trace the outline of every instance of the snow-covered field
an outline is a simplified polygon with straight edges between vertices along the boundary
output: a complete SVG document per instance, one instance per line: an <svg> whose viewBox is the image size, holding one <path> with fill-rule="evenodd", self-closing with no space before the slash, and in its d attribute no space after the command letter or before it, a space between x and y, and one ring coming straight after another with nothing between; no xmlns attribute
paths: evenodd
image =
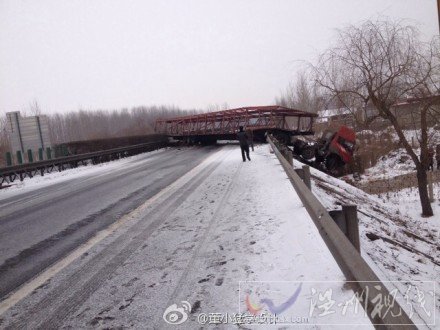
<svg viewBox="0 0 440 330"><path fill-rule="evenodd" d="M434 281L437 289L439 285L440 271L440 187L436 183L435 190L436 199L433 205L435 216L428 218L421 217L421 209L416 191L412 189L406 189L402 191L379 196L370 195L350 185L343 181L329 176L312 168L313 184L312 190L328 209L339 209L341 204L354 204L358 206L358 213L362 255L383 281L403 281L409 283L416 281ZM426 312L417 297L413 297L414 318L423 323L432 323L432 316ZM424 282L419 285L426 292L432 291L433 283ZM406 287L403 282L402 285L390 285L390 290L396 288L403 293ZM435 301L437 314L440 310L440 299L437 294ZM434 325L428 328L435 329ZM296 161L297 166L302 165Z"/></svg>

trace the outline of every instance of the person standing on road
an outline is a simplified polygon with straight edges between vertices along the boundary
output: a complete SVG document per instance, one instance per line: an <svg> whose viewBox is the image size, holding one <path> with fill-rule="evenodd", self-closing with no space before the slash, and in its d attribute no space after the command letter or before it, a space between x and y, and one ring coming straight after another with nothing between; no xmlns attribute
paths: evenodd
<svg viewBox="0 0 440 330"><path fill-rule="evenodd" d="M237 137L239 141L242 155L243 161L244 163L246 160L246 158L250 161L251 160L249 154L249 146L248 137L245 131L244 130L243 126L240 126L239 128L239 132L237 133ZM246 157L245 157L245 155L246 153Z"/></svg>

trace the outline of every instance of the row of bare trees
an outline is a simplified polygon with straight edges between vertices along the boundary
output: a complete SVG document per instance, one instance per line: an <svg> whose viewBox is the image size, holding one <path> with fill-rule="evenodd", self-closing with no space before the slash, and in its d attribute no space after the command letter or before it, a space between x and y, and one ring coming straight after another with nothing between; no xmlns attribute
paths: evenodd
<svg viewBox="0 0 440 330"><path fill-rule="evenodd" d="M428 197L427 184L427 170L429 161L428 148L428 121L439 124L440 86L440 40L438 36L429 42L422 42L418 30L402 21L376 20L369 20L357 25L351 25L337 31L337 41L320 55L317 63L310 63L307 68L307 76L301 73L294 86L288 89L291 93L284 94L276 101L296 107L304 104L303 109L307 110L308 104L318 104L323 100L331 100L342 105L352 113L354 120L362 120L362 126L366 128L380 118L390 123L398 137L400 142L413 162L417 172L418 186L423 216L433 216L433 211ZM412 103L417 121L420 123L417 134L420 150L410 143L404 133L403 127L399 119L399 113L394 106L403 100ZM307 100L310 94L315 101ZM307 89L307 93L302 92L303 87ZM309 79L304 83L305 76Z"/></svg>
<svg viewBox="0 0 440 330"><path fill-rule="evenodd" d="M59 113L49 116L50 139L52 143L56 144L71 141L96 139L123 136L144 135L154 133L154 125L157 118L161 118L177 116L194 113L196 110L182 110L176 107L168 106L158 106L146 107L142 106L130 109L126 109L109 111L102 110L88 111L81 110L76 112L63 113Z"/></svg>
<svg viewBox="0 0 440 330"><path fill-rule="evenodd" d="M321 94L319 89L312 79L308 70L302 70L297 73L294 81L289 84L285 91L281 92L279 96L275 98L275 103L278 105L315 113L326 106L326 98Z"/></svg>

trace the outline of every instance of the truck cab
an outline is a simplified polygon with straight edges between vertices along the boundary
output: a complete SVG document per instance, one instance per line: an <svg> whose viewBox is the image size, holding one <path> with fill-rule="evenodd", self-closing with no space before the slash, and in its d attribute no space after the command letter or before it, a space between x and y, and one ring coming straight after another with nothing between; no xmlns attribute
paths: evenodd
<svg viewBox="0 0 440 330"><path fill-rule="evenodd" d="M318 161L324 161L327 169L332 172L336 171L340 172L345 164L352 161L356 139L355 132L351 129L345 126L341 126L338 130L328 130L324 132L318 143L317 158Z"/></svg>

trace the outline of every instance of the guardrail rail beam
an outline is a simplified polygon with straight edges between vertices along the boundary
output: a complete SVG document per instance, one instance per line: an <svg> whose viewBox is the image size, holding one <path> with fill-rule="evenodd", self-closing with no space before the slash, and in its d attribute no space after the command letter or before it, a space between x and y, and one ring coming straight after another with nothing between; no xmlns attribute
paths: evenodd
<svg viewBox="0 0 440 330"><path fill-rule="evenodd" d="M320 234L347 280L351 285L365 311L369 317L373 325L379 329L417 329L413 322L408 316L398 302L394 301L387 313L377 313L375 307L377 302L373 298L379 296L388 298L393 297L387 288L373 271L353 245L339 228L326 209L308 188L285 158L280 152L270 136L268 136L268 141L281 164L289 179L318 230ZM349 216L353 211L352 207L348 212Z"/></svg>

